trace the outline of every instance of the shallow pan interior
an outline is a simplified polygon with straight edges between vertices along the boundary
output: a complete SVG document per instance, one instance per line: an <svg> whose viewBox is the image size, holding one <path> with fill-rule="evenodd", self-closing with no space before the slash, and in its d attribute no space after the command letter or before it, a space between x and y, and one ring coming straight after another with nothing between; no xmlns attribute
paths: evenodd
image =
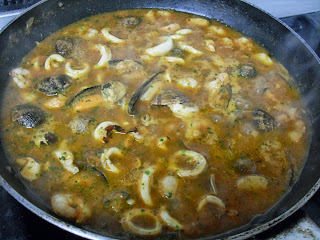
<svg viewBox="0 0 320 240"><path fill-rule="evenodd" d="M218 20L254 39L265 48L288 69L305 101L311 120L312 136L310 152L304 168L299 179L288 194L275 206L267 213L256 218L251 223L215 237L219 238L228 237L237 238L248 237L266 229L287 217L304 204L319 187L320 167L319 157L320 107L320 66L319 59L300 37L271 16L241 1L229 0L220 1L206 0L187 0L182 2L177 0L166 0L162 1L154 0L142 0L138 1L130 0L122 1L118 0L112 1L90 0L70 0L66 1L50 0L43 3L29 11L13 23L0 34L0 75L1 79L0 96L2 96L9 79L9 71L18 65L22 57L32 49L36 43L62 27L88 16L111 11L136 8L157 8L170 9L192 13ZM8 171L6 167L10 165L0 141L0 166L0 175L3 179L3 184L7 191L28 208L46 220L62 228L84 237L91 238L103 238L100 236L69 224L56 217L42 201L36 197L23 185L14 172ZM26 31L26 21L34 16L34 23L30 31ZM3 108L7 106L0 97Z"/></svg>

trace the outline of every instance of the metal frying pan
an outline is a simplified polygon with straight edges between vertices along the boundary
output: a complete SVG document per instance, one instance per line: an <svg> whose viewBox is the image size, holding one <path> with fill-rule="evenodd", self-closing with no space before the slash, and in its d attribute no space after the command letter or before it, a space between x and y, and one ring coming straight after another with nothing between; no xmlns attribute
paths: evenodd
<svg viewBox="0 0 320 240"><path fill-rule="evenodd" d="M9 71L18 65L22 58L35 46L35 42L42 40L52 33L65 26L88 16L100 13L124 9L141 8L151 8L172 9L197 14L220 21L254 39L265 48L288 69L305 101L311 120L312 137L309 155L301 175L288 194L281 199L275 206L266 213L255 218L248 224L225 233L211 237L210 239L223 238L237 239L252 236L271 227L287 217L305 204L320 186L320 160L319 156L320 124L320 60L298 35L287 28L278 20L264 12L250 5L239 0L182 0L127 0L123 1L119 0L108 1L96 0L52 0L43 2L30 10L5 29L0 35L0 100L3 107L7 106L1 98L9 81ZM106 237L76 226L64 221L53 213L50 208L32 193L16 176L14 172L7 171L6 166L10 165L5 153L4 147L0 140L0 180L7 191L22 204L36 214L61 228L81 236L94 239L105 239ZM31 29L26 29L26 23L31 17L35 18Z"/></svg>

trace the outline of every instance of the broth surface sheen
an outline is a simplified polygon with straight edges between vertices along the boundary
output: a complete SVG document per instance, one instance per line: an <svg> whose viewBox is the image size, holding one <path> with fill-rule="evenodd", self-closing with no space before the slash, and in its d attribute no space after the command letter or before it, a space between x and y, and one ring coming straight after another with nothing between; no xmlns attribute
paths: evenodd
<svg viewBox="0 0 320 240"><path fill-rule="evenodd" d="M286 194L299 175L308 150L308 127L307 116L297 90L286 69L251 39L218 22L189 14L171 11L139 9L114 12L93 16L67 26L51 35L34 48L11 73L11 79L2 109L2 133L9 157L22 180L49 205L56 214L101 234L118 238L153 237L164 239L197 238L218 234L248 223L255 216L265 212Z"/></svg>

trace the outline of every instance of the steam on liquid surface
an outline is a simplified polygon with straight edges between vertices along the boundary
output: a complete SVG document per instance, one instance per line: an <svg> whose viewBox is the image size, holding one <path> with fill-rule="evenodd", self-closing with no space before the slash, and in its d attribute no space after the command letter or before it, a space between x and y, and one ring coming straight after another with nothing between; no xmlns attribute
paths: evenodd
<svg viewBox="0 0 320 240"><path fill-rule="evenodd" d="M307 148L307 123L298 92L293 86L287 71L252 40L219 23L183 13L155 10L132 10L105 14L91 17L68 26L50 36L42 42L22 60L21 65L11 71L12 81L4 98L7 106L3 108L3 136L13 164L27 183L50 204L55 213L103 233L119 237L128 235L155 236L197 237L219 233L246 223L255 215L265 212L282 197L299 174Z"/></svg>

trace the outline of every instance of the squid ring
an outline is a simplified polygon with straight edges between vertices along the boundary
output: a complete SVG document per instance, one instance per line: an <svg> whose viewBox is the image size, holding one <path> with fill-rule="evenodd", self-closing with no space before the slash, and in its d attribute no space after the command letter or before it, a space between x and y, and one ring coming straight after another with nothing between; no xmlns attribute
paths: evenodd
<svg viewBox="0 0 320 240"><path fill-rule="evenodd" d="M134 233L140 235L145 236L149 236L156 235L160 233L162 229L162 225L159 220L157 216L150 210L140 209L132 209L124 214L124 218L122 219L122 223L125 228ZM147 216L153 219L155 223L155 224L154 228L145 228L138 226L132 222L132 219L139 216Z"/></svg>
<svg viewBox="0 0 320 240"><path fill-rule="evenodd" d="M65 60L66 59L61 56L62 55L57 54L53 54L51 55L46 59L45 64L45 70L49 70L51 69L51 65L53 65L53 67L57 67L60 66L56 63L59 62L64 62Z"/></svg>
<svg viewBox="0 0 320 240"><path fill-rule="evenodd" d="M140 190L141 196L146 205L151 206L153 205L152 200L150 194L151 182L153 174L155 170L155 166L150 166L152 167L147 168L142 175L142 178L140 184Z"/></svg>
<svg viewBox="0 0 320 240"><path fill-rule="evenodd" d="M101 162L103 166L103 168L107 170L118 174L119 173L119 169L111 162L110 157L112 154L116 154L122 156L122 154L119 148L115 147L113 147L109 149L105 149L104 153L102 153L101 158Z"/></svg>
<svg viewBox="0 0 320 240"><path fill-rule="evenodd" d="M67 75L74 79L78 78L84 75L89 72L90 68L88 64L86 63L84 63L84 68L79 70L77 69L72 69L71 67L71 63L69 62L67 62L65 66L66 74Z"/></svg>
<svg viewBox="0 0 320 240"><path fill-rule="evenodd" d="M165 42L162 43L151 48L146 49L146 53L152 56L160 56L165 54L170 51L173 47L173 42L171 37L167 37Z"/></svg>
<svg viewBox="0 0 320 240"><path fill-rule="evenodd" d="M100 51L101 57L99 61L94 67L95 68L100 68L108 66L108 61L111 60L112 56L111 50L107 47L103 45L99 44L98 43L95 47L96 49Z"/></svg>
<svg viewBox="0 0 320 240"><path fill-rule="evenodd" d="M108 40L110 42L117 44L123 43L124 41L124 40L117 37L109 33L109 29L107 28L103 28L101 31L106 40Z"/></svg>
<svg viewBox="0 0 320 240"><path fill-rule="evenodd" d="M207 162L205 158L200 154L196 152L188 150L182 150L176 152L173 157L175 158L179 156L184 156L188 157L191 162L195 162L196 164L195 168L191 170L187 170L175 167L173 168L176 169L177 173L180 177L191 177L199 175L204 171L207 164Z"/></svg>

